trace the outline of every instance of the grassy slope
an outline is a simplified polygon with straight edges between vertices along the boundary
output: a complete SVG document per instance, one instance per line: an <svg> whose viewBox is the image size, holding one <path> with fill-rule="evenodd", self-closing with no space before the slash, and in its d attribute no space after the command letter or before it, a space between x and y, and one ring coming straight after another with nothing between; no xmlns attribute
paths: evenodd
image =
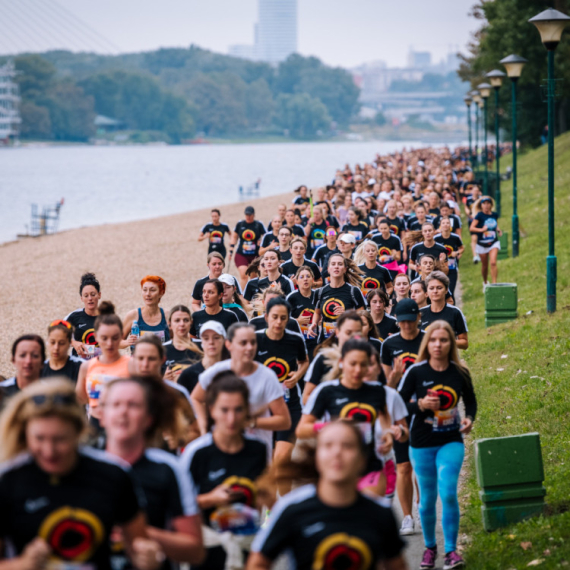
<svg viewBox="0 0 570 570"><path fill-rule="evenodd" d="M473 373L480 408L474 438L505 436L538 431L541 436L549 516L533 519L493 533L483 532L477 483L472 459L466 491L467 497L462 530L473 538L466 552L470 569L500 569L525 568L530 561L541 559L540 568L558 568L567 566L570 559L570 511L565 512L570 506L570 389L568 385L570 370L570 242L566 233L570 227L570 134L556 140L556 252L558 259L557 312L551 316L546 313L546 259L548 245L547 220L547 148L542 147L519 158L519 215L522 233L520 257L499 261L499 281L518 283L519 317L516 321L485 329L484 312L480 267L470 263L467 250L461 273L465 312L470 326L470 349L464 354ZM511 237L512 185L511 181L502 183L503 210L500 225ZM501 170L511 163L510 157L504 157ZM531 542L533 546L524 551L520 542Z"/></svg>

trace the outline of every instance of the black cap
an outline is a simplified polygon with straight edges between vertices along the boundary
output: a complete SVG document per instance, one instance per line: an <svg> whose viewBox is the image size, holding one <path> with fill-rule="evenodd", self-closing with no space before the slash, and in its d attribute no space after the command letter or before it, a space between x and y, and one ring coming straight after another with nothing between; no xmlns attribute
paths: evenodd
<svg viewBox="0 0 570 570"><path fill-rule="evenodd" d="M416 321L417 317L420 312L418 305L413 299L404 299L399 301L396 307L396 318L398 322L405 321Z"/></svg>
<svg viewBox="0 0 570 570"><path fill-rule="evenodd" d="M244 211L245 215L253 215L255 214L255 210L254 210L253 206L247 206Z"/></svg>

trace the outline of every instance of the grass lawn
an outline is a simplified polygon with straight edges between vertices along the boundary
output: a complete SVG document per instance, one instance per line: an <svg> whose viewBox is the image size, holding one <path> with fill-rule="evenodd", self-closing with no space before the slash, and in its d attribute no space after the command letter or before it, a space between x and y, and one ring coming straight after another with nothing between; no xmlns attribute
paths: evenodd
<svg viewBox="0 0 570 570"><path fill-rule="evenodd" d="M465 554L470 569L505 570L537 566L541 568L570 568L570 263L570 240L566 234L570 229L570 134L556 139L556 254L558 259L557 312L551 315L546 313L546 259L548 248L547 178L547 146L519 155L519 215L521 230L520 257L499 261L499 281L518 284L519 319L487 329L484 324L484 307L480 266L471 264L470 248L467 244L461 270L464 309L470 329L470 348L464 354L472 372L479 404L479 412L472 439L540 432L548 503L547 514L489 534L483 530L478 491L472 453L465 492L461 532L472 537ZM502 182L502 216L499 223L511 241L512 181ZM508 155L502 159L502 172L512 161ZM464 241L469 242L469 232L464 231Z"/></svg>

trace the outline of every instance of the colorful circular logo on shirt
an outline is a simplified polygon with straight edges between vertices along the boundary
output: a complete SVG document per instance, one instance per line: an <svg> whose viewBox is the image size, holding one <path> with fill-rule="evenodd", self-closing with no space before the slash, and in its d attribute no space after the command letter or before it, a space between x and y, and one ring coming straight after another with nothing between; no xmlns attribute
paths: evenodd
<svg viewBox="0 0 570 570"><path fill-rule="evenodd" d="M40 527L38 536L44 539L52 549L53 558L82 562L88 560L103 542L105 535L103 524L96 515L86 510L64 506L54 511L44 520Z"/></svg>
<svg viewBox="0 0 570 570"><path fill-rule="evenodd" d="M83 333L81 342L84 344L89 345L97 345L97 342L95 336L95 331L93 328L89 329L88 329Z"/></svg>
<svg viewBox="0 0 570 570"><path fill-rule="evenodd" d="M378 289L380 288L380 284L379 280L376 279L371 277L365 277L362 282L362 289Z"/></svg>
<svg viewBox="0 0 570 570"><path fill-rule="evenodd" d="M317 242L317 241L320 243L324 241L325 235L325 231L324 231L320 229L314 229L311 236L312 241Z"/></svg>
<svg viewBox="0 0 570 570"><path fill-rule="evenodd" d="M440 410L446 410L451 409L456 407L458 402L458 397L456 391L448 386L438 385L434 386L433 390L437 391L440 399Z"/></svg>
<svg viewBox="0 0 570 570"><path fill-rule="evenodd" d="M282 382L286 379L290 372L290 367L288 363L283 359L275 357L271 357L264 362L264 366L270 368L277 376L280 382Z"/></svg>
<svg viewBox="0 0 570 570"><path fill-rule="evenodd" d="M390 249L384 246L380 246L378 251L378 255L379 257L384 256L391 256L392 254Z"/></svg>
<svg viewBox="0 0 570 570"><path fill-rule="evenodd" d="M395 225L390 225L390 229L397 237L399 234L399 227Z"/></svg>
<svg viewBox="0 0 570 570"><path fill-rule="evenodd" d="M324 303L322 308L322 312L328 319L332 320L336 320L341 314L336 315L336 310L340 307L344 313L345 306L341 299L334 298L330 298Z"/></svg>
<svg viewBox="0 0 570 570"><path fill-rule="evenodd" d="M451 245L443 244L442 244L447 251L449 257L454 251L454 249Z"/></svg>
<svg viewBox="0 0 570 570"><path fill-rule="evenodd" d="M377 417L377 413L374 407L368 404L356 402L352 402L345 405L342 409L339 415L342 418L350 418L358 422L374 423Z"/></svg>
<svg viewBox="0 0 570 570"><path fill-rule="evenodd" d="M361 539L357 537L351 536L346 533L336 533L324 538L315 550L314 561L312 567L315 570L366 570L370 568L372 563L372 553L368 545Z"/></svg>
<svg viewBox="0 0 570 570"><path fill-rule="evenodd" d="M256 235L254 231L249 229L247 229L243 231L242 235L242 239L245 241L253 241L256 239Z"/></svg>
<svg viewBox="0 0 570 570"><path fill-rule="evenodd" d="M210 243L218 244L223 242L223 232L217 231L219 230L215 230L210 233Z"/></svg>
<svg viewBox="0 0 570 570"><path fill-rule="evenodd" d="M397 356L401 358L405 366L406 371L411 365L412 365L416 362L417 356L418 355L410 352L405 352L400 355Z"/></svg>
<svg viewBox="0 0 570 570"><path fill-rule="evenodd" d="M231 476L223 481L222 485L229 487L230 492L243 495L243 500L236 501L252 507L255 507L256 491L256 487L253 481L245 477Z"/></svg>

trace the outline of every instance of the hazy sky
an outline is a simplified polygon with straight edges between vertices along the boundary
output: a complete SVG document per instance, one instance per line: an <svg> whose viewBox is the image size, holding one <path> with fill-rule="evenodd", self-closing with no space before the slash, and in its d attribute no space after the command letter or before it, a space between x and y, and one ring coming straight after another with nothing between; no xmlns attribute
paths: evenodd
<svg viewBox="0 0 570 570"><path fill-rule="evenodd" d="M478 26L478 21L467 16L474 0L298 0L299 24L298 33L300 54L317 56L327 63L347 67L374 60L384 60L391 66L404 66L410 45L417 50L431 51L436 61L448 53L450 49L464 51L470 35ZM60 6L64 6L123 51L128 52L175 46L187 46L193 43L225 54L230 44L253 44L253 27L257 17L257 0L57 0ZM43 30L51 30L51 38L31 37L29 50L48 42L61 44L43 47L61 47L76 48L80 40L74 36L65 19L60 18L61 26L53 25ZM12 5L13 19L24 17L24 9L29 9L29 17L46 21L47 14L43 17L37 11L40 3L46 8L55 0L20 0L12 4L13 0L0 0L0 7ZM15 37L11 40L3 36L0 22L0 41L20 47L22 40ZM0 51L5 51L4 45L0 42Z"/></svg>

